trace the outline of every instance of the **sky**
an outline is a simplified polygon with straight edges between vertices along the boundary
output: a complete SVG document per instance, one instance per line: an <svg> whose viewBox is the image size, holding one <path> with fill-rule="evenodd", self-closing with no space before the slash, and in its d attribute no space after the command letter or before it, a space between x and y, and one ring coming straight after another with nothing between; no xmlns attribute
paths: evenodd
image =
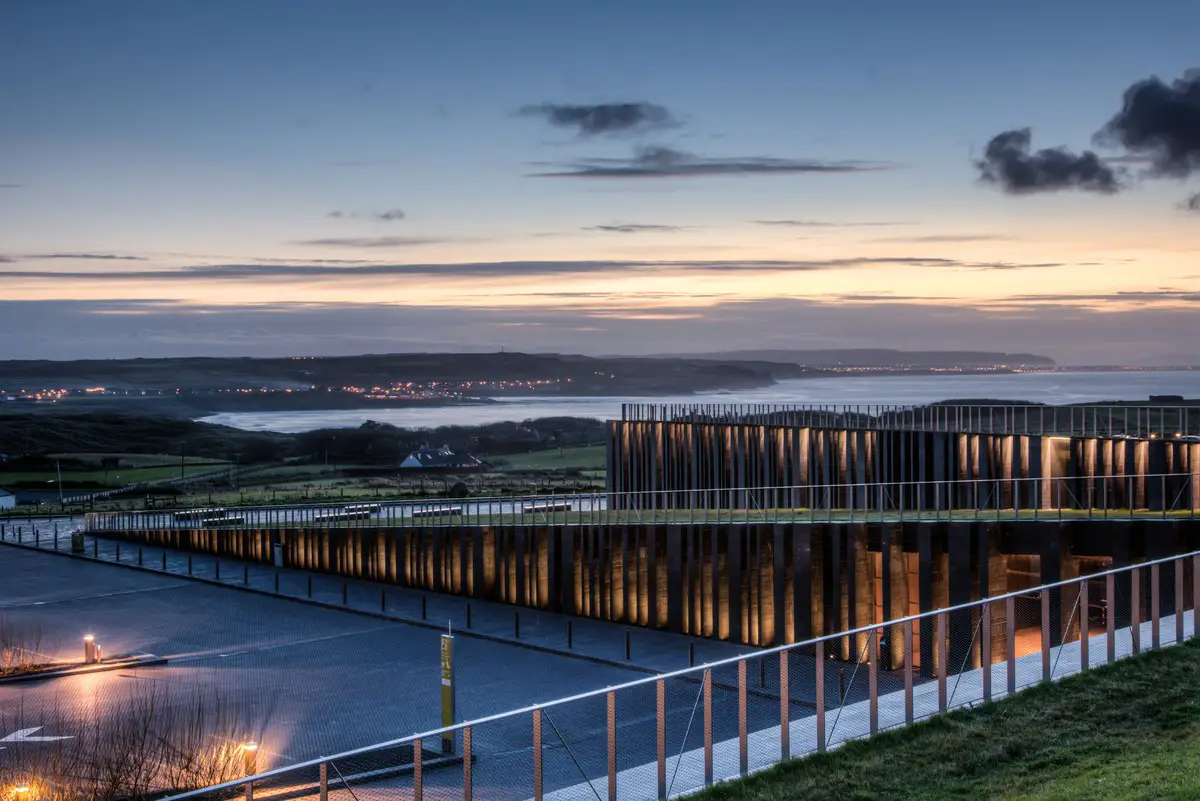
<svg viewBox="0 0 1200 801"><path fill-rule="evenodd" d="M1033 351L1070 364L1191 362L1200 327L1200 98L1200 5L1189 0L980 4L955 2L646 2L230 0L6 0L0 4L0 359L508 350L602 354L684 353L732 349L877 347Z"/></svg>

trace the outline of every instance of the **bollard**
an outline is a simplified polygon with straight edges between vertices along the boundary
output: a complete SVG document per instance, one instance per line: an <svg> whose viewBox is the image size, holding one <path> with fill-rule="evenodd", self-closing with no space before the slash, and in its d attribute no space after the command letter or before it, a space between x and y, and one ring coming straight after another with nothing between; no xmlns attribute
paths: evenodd
<svg viewBox="0 0 1200 801"><path fill-rule="evenodd" d="M40 546L40 534L37 528L35 526L34 530L35 540L35 546Z"/></svg>
<svg viewBox="0 0 1200 801"><path fill-rule="evenodd" d="M279 588L280 576L277 570L274 577L274 590L277 594L279 592Z"/></svg>
<svg viewBox="0 0 1200 801"><path fill-rule="evenodd" d="M137 563L139 567L143 566L144 564L143 554L143 550L142 546L138 546L138 552Z"/></svg>
<svg viewBox="0 0 1200 801"><path fill-rule="evenodd" d="M471 629L472 625L472 616L471 603L467 601L466 608L466 625L467 629Z"/></svg>
<svg viewBox="0 0 1200 801"><path fill-rule="evenodd" d="M758 687L767 687L767 660L761 658L758 662Z"/></svg>
<svg viewBox="0 0 1200 801"><path fill-rule="evenodd" d="M248 585L248 564L244 565L243 578L243 585L246 586Z"/></svg>
<svg viewBox="0 0 1200 801"><path fill-rule="evenodd" d="M695 641L689 643L689 667L695 667Z"/></svg>
<svg viewBox="0 0 1200 801"><path fill-rule="evenodd" d="M380 608L381 612L386 612L386 588L381 588L380 599Z"/></svg>
<svg viewBox="0 0 1200 801"><path fill-rule="evenodd" d="M514 638L519 640L520 636L520 632L519 611L514 611Z"/></svg>
<svg viewBox="0 0 1200 801"><path fill-rule="evenodd" d="M628 661L631 659L631 636L630 632L627 628L625 631L625 660Z"/></svg>
<svg viewBox="0 0 1200 801"><path fill-rule="evenodd" d="M244 776L248 777L254 775L257 771L257 760L258 744L253 741L249 741L243 746L244 754ZM253 782L248 782L245 786L245 797L246 801L252 801L253 797Z"/></svg>
<svg viewBox="0 0 1200 801"><path fill-rule="evenodd" d="M187 560L188 572L189 576L193 575L193 559L190 553Z"/></svg>
<svg viewBox="0 0 1200 801"><path fill-rule="evenodd" d="M425 620L427 616L427 598L423 595L421 598L421 619Z"/></svg>
<svg viewBox="0 0 1200 801"><path fill-rule="evenodd" d="M307 595L310 600L312 598L313 584L313 579L311 575L307 578Z"/></svg>
<svg viewBox="0 0 1200 801"><path fill-rule="evenodd" d="M220 564L219 559L215 559L215 580L220 581Z"/></svg>
<svg viewBox="0 0 1200 801"><path fill-rule="evenodd" d="M93 540L93 559L98 559L98 538Z"/></svg>
<svg viewBox="0 0 1200 801"><path fill-rule="evenodd" d="M161 569L165 572L167 569L167 554L164 549L161 556Z"/></svg>
<svg viewBox="0 0 1200 801"><path fill-rule="evenodd" d="M343 581L342 588L342 602L343 606L346 606L348 597L347 583Z"/></svg>
<svg viewBox="0 0 1200 801"><path fill-rule="evenodd" d="M567 646L569 650L573 648L573 624L571 620L567 620Z"/></svg>

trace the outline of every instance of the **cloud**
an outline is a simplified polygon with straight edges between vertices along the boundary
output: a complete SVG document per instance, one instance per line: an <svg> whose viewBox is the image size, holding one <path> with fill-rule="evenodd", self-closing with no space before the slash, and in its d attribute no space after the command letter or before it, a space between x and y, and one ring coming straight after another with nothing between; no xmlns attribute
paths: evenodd
<svg viewBox="0 0 1200 801"><path fill-rule="evenodd" d="M1006 131L995 136L987 145L984 158L974 163L983 182L996 184L1007 193L1021 195L1070 189L1107 194L1116 193L1121 187L1116 171L1091 151L1076 154L1064 148L1049 148L1031 152L1031 128Z"/></svg>
<svg viewBox="0 0 1200 801"><path fill-rule="evenodd" d="M689 229L683 226L648 224L609 224L584 227L581 230L611 233L626 233L678 232Z"/></svg>
<svg viewBox="0 0 1200 801"><path fill-rule="evenodd" d="M946 235L933 235L906 237L885 237L875 238L869 241L881 243L959 243L993 241L1010 241L1014 237L998 234L950 234Z"/></svg>
<svg viewBox="0 0 1200 801"><path fill-rule="evenodd" d="M523 106L517 113L522 116L535 116L543 118L555 127L575 129L579 136L588 136L643 132L675 126L679 124L664 106L645 102L629 102L585 105L545 103Z"/></svg>
<svg viewBox="0 0 1200 801"><path fill-rule="evenodd" d="M973 271L1040 269L1070 266L1066 263L979 262L936 257L895 256L856 256L825 260L639 260L517 261L447 263L368 264L350 265L313 263L293 264L204 264L173 270L136 270L95 272L33 271L0 270L0 276L29 279L118 282L125 281L187 281L245 279L306 281L320 278L342 280L388 276L412 276L424 278L464 278L484 276L517 278L597 274L668 273L801 272L864 269L894 266L924 267L935 269Z"/></svg>
<svg viewBox="0 0 1200 801"><path fill-rule="evenodd" d="M348 211L334 210L327 214L328 218L343 219L358 219L389 222L402 220L406 218L405 212L400 209L396 208L384 211L374 212Z"/></svg>
<svg viewBox="0 0 1200 801"><path fill-rule="evenodd" d="M1191 211L1200 211L1200 193L1197 193L1182 202L1181 205L1184 210Z"/></svg>
<svg viewBox="0 0 1200 801"><path fill-rule="evenodd" d="M594 158L549 165L550 171L535 173L530 177L571 178L671 178L733 175L744 176L775 174L823 173L828 174L871 172L895 168L888 163L850 160L836 161L802 160L772 157L705 157L665 147L648 147L639 149L632 158Z"/></svg>
<svg viewBox="0 0 1200 801"><path fill-rule="evenodd" d="M1126 90L1123 97L1123 107L1094 137L1097 144L1119 144L1133 154L1150 158L1151 172L1157 176L1183 178L1200 169L1200 69L1192 69L1169 85L1154 77L1137 82Z"/></svg>
<svg viewBox="0 0 1200 801"><path fill-rule="evenodd" d="M785 219L777 219L773 220L756 220L750 221L758 225L786 227L875 227L908 225L913 223L893 221L855 221L843 222Z"/></svg>
<svg viewBox="0 0 1200 801"><path fill-rule="evenodd" d="M105 260L128 261L147 261L145 257L129 255L123 255L96 253L48 253L46 254L33 254L24 256L25 259L52 259L75 260Z"/></svg>
<svg viewBox="0 0 1200 801"><path fill-rule="evenodd" d="M423 246L423 245L444 243L451 240L436 238L414 237L384 236L386 237L368 237L328 238L298 241L294 244L309 246L332 247L386 248Z"/></svg>
<svg viewBox="0 0 1200 801"><path fill-rule="evenodd" d="M0 183L0 189L11 189L22 188L23 184L5 183Z"/></svg>

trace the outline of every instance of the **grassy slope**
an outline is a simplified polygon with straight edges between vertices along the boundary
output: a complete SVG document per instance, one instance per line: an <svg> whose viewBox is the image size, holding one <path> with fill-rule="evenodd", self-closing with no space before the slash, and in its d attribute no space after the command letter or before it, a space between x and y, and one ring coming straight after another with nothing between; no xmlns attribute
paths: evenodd
<svg viewBox="0 0 1200 801"><path fill-rule="evenodd" d="M923 799L950 798L997 799L1107 799L1124 798L1191 799L1200 795L1200 645L1194 640L1182 646L1152 653L1049 686L1036 687L1008 700L969 712L955 712L909 729L890 732L869 741L857 741L837 751L783 765L744 782L722 785L696 797L708 801L720 799Z"/></svg>
<svg viewBox="0 0 1200 801"><path fill-rule="evenodd" d="M502 457L506 469L515 470L591 469L605 469L605 445L593 445L563 448L560 453L558 448Z"/></svg>

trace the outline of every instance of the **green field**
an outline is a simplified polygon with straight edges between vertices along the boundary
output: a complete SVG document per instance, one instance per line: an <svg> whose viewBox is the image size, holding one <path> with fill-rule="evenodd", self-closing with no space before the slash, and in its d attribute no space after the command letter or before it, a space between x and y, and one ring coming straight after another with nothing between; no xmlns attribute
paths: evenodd
<svg viewBox="0 0 1200 801"><path fill-rule="evenodd" d="M604 470L606 465L606 449L604 445L593 445L540 451L503 457L503 469L510 470Z"/></svg>
<svg viewBox="0 0 1200 801"><path fill-rule="evenodd" d="M177 478L182 474L189 475L212 472L223 469L227 464L218 462L196 462L185 464L182 469L179 464L148 467L123 467L106 470L98 469L88 470L61 470L61 480L65 487L80 484L114 488L141 482ZM43 471L0 471L0 485L11 486L38 484L57 485L60 475L57 470Z"/></svg>
<svg viewBox="0 0 1200 801"><path fill-rule="evenodd" d="M1007 700L968 711L957 711L921 724L850 744L833 752L787 763L742 782L725 783L694 797L702 801L782 801L786 799L1032 799L1194 799L1200 795L1200 645L1194 639L1180 646L1149 653L1052 684L1035 687Z"/></svg>

